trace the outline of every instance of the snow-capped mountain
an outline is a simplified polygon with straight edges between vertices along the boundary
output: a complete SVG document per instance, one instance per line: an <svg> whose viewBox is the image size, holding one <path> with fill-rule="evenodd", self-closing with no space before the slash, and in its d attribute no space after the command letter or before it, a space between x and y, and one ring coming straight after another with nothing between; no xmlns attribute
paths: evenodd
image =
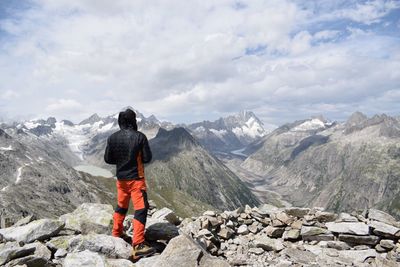
<svg viewBox="0 0 400 267"><path fill-rule="evenodd" d="M251 111L242 111L240 113L216 120L212 122L206 121L191 124L187 126L193 135L208 149L215 152L228 152L242 148L260 139L268 133L260 119Z"/></svg>

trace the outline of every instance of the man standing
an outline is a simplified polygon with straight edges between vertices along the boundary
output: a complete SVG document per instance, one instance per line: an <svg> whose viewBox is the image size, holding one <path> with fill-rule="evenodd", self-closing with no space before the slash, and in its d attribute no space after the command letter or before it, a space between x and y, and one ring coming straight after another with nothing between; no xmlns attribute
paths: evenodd
<svg viewBox="0 0 400 267"><path fill-rule="evenodd" d="M123 222L129 207L129 202L132 198L133 207L135 211L134 218L132 222L134 231L132 241L133 250L132 255L134 259L152 254L156 251L145 242L144 234L147 214L149 204L147 198L145 177L144 174L144 164L151 161L152 155L147 138L144 134L137 130L136 113L130 109L119 113L118 122L120 130L114 133L108 138L104 158L106 163L116 165L116 170L117 182L116 180L118 202L113 217L114 221L112 235L118 237L123 237Z"/></svg>

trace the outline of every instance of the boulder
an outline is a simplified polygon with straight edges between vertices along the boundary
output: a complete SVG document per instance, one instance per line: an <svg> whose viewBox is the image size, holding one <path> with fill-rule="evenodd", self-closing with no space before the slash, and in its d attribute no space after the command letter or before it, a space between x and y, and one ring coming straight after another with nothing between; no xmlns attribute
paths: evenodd
<svg viewBox="0 0 400 267"><path fill-rule="evenodd" d="M109 267L134 267L137 266L130 261L126 259L106 259L106 266Z"/></svg>
<svg viewBox="0 0 400 267"><path fill-rule="evenodd" d="M323 211L317 211L315 214L316 219L320 222L331 222L336 220L338 216L334 213Z"/></svg>
<svg viewBox="0 0 400 267"><path fill-rule="evenodd" d="M79 252L87 250L100 253L110 258L122 258L127 259L131 254L132 248L130 244L126 243L123 239L107 235L91 233L87 235L79 235L69 240L69 243L67 251L70 252Z"/></svg>
<svg viewBox="0 0 400 267"><path fill-rule="evenodd" d="M369 229L368 225L365 224L360 222L327 222L326 225L329 231L336 233L348 234L361 235L368 235L369 233Z"/></svg>
<svg viewBox="0 0 400 267"><path fill-rule="evenodd" d="M163 252L151 266L158 267L165 267L188 266L200 266L204 267L209 266L215 266L228 267L229 265L228 263L220 259L209 256L207 252L202 249L194 240L184 235L180 235L172 239L171 239L167 246Z"/></svg>
<svg viewBox="0 0 400 267"><path fill-rule="evenodd" d="M6 241L21 241L25 243L30 243L37 240L44 240L56 235L64 226L63 222L57 220L45 219L33 221L28 224L22 226L12 227L0 229L0 233Z"/></svg>
<svg viewBox="0 0 400 267"><path fill-rule="evenodd" d="M266 235L262 235L255 238L253 242L254 246L257 247L264 249L266 251L274 251L278 252L284 249L284 247L282 243L283 242L278 239L274 239L270 238Z"/></svg>
<svg viewBox="0 0 400 267"><path fill-rule="evenodd" d="M230 228L228 227L224 227L226 228L221 228L217 235L222 238L226 240L230 238L235 232Z"/></svg>
<svg viewBox="0 0 400 267"><path fill-rule="evenodd" d="M283 234L283 238L284 240L295 241L299 239L300 237L300 230L296 229L291 229L289 230L284 232Z"/></svg>
<svg viewBox="0 0 400 267"><path fill-rule="evenodd" d="M263 215L267 215L269 216L274 213L278 212L279 210L278 208L272 205L268 204L261 204L256 210L259 214Z"/></svg>
<svg viewBox="0 0 400 267"><path fill-rule="evenodd" d="M13 226L14 227L22 226L27 224L37 219L36 218L34 215L29 215L29 216L21 218L21 219L16 222Z"/></svg>
<svg viewBox="0 0 400 267"><path fill-rule="evenodd" d="M290 225L293 221L293 218L288 215L287 213L283 212L279 212L274 216L276 216L276 220L277 219L286 225Z"/></svg>
<svg viewBox="0 0 400 267"><path fill-rule="evenodd" d="M340 222L358 222L358 219L354 216L351 215L347 213L340 213L337 220Z"/></svg>
<svg viewBox="0 0 400 267"><path fill-rule="evenodd" d="M9 243L0 244L0 265L2 265L16 258L18 258L26 256L34 253L35 249L35 247L29 246L30 247L26 246L21 247L18 242L7 242Z"/></svg>
<svg viewBox="0 0 400 267"><path fill-rule="evenodd" d="M332 241L336 238L335 237L334 235L330 233L325 233L327 234L313 235L306 235L302 236L302 239L305 241L314 241L318 242L323 241Z"/></svg>
<svg viewBox="0 0 400 267"><path fill-rule="evenodd" d="M284 210L286 214L296 217L301 218L308 214L310 211L310 209L308 208L303 208L293 207L289 207L291 208L287 208Z"/></svg>
<svg viewBox="0 0 400 267"><path fill-rule="evenodd" d="M393 240L383 239L382 239L379 244L380 244L380 246L388 250L392 250L395 246L395 244Z"/></svg>
<svg viewBox="0 0 400 267"><path fill-rule="evenodd" d="M393 239L398 238L400 237L400 229L394 226L378 221L371 221L370 220L369 225L373 230L373 233L380 236L387 238Z"/></svg>
<svg viewBox="0 0 400 267"><path fill-rule="evenodd" d="M379 210L374 209L370 209L368 212L368 218L371 220L379 221L380 222L394 226L398 227L399 225L395 218L387 213L384 212Z"/></svg>
<svg viewBox="0 0 400 267"><path fill-rule="evenodd" d="M79 252L69 253L68 253L64 261L63 266L66 267L106 267L106 263L105 258L97 253L87 250Z"/></svg>
<svg viewBox="0 0 400 267"><path fill-rule="evenodd" d="M75 237L76 236L71 235L69 236L59 236L51 238L46 244L46 245L49 249L53 251L57 251L58 249L62 249L67 250L69 245L69 240Z"/></svg>
<svg viewBox="0 0 400 267"><path fill-rule="evenodd" d="M361 236L346 234L339 234L338 240L345 242L352 245L369 245L373 246L377 244L379 241L379 237L372 235Z"/></svg>
<svg viewBox="0 0 400 267"><path fill-rule="evenodd" d="M327 243L327 247L330 248L332 248L338 250L347 250L352 248L345 242L341 241L328 241Z"/></svg>
<svg viewBox="0 0 400 267"><path fill-rule="evenodd" d="M282 237L283 232L284 234L285 228L280 228L271 226L267 226L265 230L266 234L270 237L274 238L278 238Z"/></svg>
<svg viewBox="0 0 400 267"><path fill-rule="evenodd" d="M307 251L300 250L295 248L286 248L286 249L281 252L281 253L285 255L293 262L299 264L309 264L315 262L316 258L316 255L311 252Z"/></svg>
<svg viewBox="0 0 400 267"><path fill-rule="evenodd" d="M156 211L152 214L152 219L163 221L166 221L172 224L177 225L181 222L180 221L178 217L176 215L171 209L165 207L161 209ZM214 215L215 217L215 212Z"/></svg>
<svg viewBox="0 0 400 267"><path fill-rule="evenodd" d="M59 217L61 221L65 222L65 227L79 232L83 234L93 233L104 234L111 234L111 231L113 223L113 215L114 211L112 206L107 204L89 203L83 203L76 209L71 213L65 214Z"/></svg>
<svg viewBox="0 0 400 267"><path fill-rule="evenodd" d="M148 218L146 225L146 229L145 236L146 240L152 241L163 240L168 241L173 238L179 235L179 230L177 226L169 222L161 221Z"/></svg>
<svg viewBox="0 0 400 267"><path fill-rule="evenodd" d="M309 226L302 226L301 229L301 236L311 236L323 234L329 233L327 232L329 231L323 228L310 226Z"/></svg>
<svg viewBox="0 0 400 267"><path fill-rule="evenodd" d="M245 235L249 233L249 231L247 225L242 225L237 229L237 233L243 235Z"/></svg>
<svg viewBox="0 0 400 267"><path fill-rule="evenodd" d="M35 251L31 254L23 257L16 258L5 265L8 267L21 265L32 266L47 266L50 262L51 256L51 252L46 246L39 242L28 244L24 246L27 248L33 248L34 250Z"/></svg>
<svg viewBox="0 0 400 267"><path fill-rule="evenodd" d="M374 258L378 256L379 254L373 249L367 249L365 250L345 250L339 251L339 256L345 258L349 259L354 263L363 263L369 258Z"/></svg>

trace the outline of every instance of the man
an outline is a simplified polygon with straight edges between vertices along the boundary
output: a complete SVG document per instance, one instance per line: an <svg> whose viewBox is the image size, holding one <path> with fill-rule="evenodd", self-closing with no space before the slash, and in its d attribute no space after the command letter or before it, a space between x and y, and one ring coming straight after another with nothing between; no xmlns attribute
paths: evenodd
<svg viewBox="0 0 400 267"><path fill-rule="evenodd" d="M134 259L154 253L155 249L145 243L144 233L148 208L148 204L143 164L151 161L152 155L146 136L137 129L136 114L132 109L127 110L119 113L118 122L120 130L114 133L108 138L104 158L106 163L116 165L116 170L117 182L116 180L118 203L113 216L114 221L112 235L118 237L123 237L123 222L129 207L129 202L131 198L135 212L132 223L134 229L132 241L133 250L132 255Z"/></svg>

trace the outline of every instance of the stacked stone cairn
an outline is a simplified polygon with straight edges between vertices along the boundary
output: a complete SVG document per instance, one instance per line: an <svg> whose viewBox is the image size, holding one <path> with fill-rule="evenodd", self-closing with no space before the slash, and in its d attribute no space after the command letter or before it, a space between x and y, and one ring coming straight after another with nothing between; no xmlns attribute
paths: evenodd
<svg viewBox="0 0 400 267"><path fill-rule="evenodd" d="M155 255L133 262L131 258L132 247L128 240L111 236L113 209L111 205L91 203L84 203L72 212L53 219L36 219L32 216L25 217L11 227L0 229L0 266L88 266L111 267L115 266L160 267L199 266L203 267L254 266L400 266L400 224L391 215L373 208L361 213L331 213L318 208L279 208L266 204L252 208L248 206L231 211L207 211L201 216L183 219L167 208L157 209L154 203L150 200L150 210L147 218L146 239L158 250ZM125 232L129 235L134 231L131 221L133 217L129 214L124 223Z"/></svg>

